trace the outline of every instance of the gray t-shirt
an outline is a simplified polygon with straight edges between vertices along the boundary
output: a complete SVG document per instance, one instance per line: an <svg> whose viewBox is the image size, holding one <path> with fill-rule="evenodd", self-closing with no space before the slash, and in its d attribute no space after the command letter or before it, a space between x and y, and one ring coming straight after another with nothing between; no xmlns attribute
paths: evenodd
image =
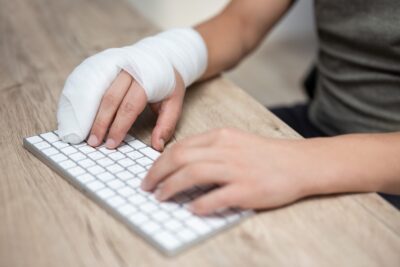
<svg viewBox="0 0 400 267"><path fill-rule="evenodd" d="M400 0L315 0L315 10L317 27L319 39L319 49L317 66L318 72L316 94L309 111L310 120L324 132L331 135L359 132L379 132L400 131Z"/></svg>

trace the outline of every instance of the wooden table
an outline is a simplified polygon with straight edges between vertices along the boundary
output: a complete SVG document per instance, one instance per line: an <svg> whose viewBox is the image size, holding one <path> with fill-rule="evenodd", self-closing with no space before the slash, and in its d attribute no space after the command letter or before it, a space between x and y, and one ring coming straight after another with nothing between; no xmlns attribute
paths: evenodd
<svg viewBox="0 0 400 267"><path fill-rule="evenodd" d="M66 76L81 60L93 53L106 48L128 44L158 30L138 14L127 2L106 0L0 0L0 173L0 266L191 266L400 266L400 213L375 194L346 195L309 199L281 209L262 212L231 229L174 258L166 258L62 179L33 156L22 148L22 138L56 128L56 103ZM181 121L175 135L175 140L216 127L230 126L245 129L262 135L289 138L300 138L297 134L276 118L255 100L226 80L218 78L191 89L187 96ZM155 119L147 112L134 129L146 142Z"/></svg>

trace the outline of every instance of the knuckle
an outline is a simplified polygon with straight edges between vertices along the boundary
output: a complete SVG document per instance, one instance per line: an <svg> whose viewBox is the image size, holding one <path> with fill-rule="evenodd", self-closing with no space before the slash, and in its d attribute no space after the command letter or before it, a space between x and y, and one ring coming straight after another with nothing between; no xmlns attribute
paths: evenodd
<svg viewBox="0 0 400 267"><path fill-rule="evenodd" d="M101 119L97 119L94 123L93 126L93 130L96 131L103 131L103 130L108 128L109 127L109 123L105 120Z"/></svg>
<svg viewBox="0 0 400 267"><path fill-rule="evenodd" d="M130 114L135 112L136 109L134 104L128 101L127 101L123 103L120 108L120 111L126 114Z"/></svg>
<svg viewBox="0 0 400 267"><path fill-rule="evenodd" d="M184 148L180 145L176 144L171 152L171 156L172 160L175 164L180 164L184 162Z"/></svg>
<svg viewBox="0 0 400 267"><path fill-rule="evenodd" d="M104 106L108 107L117 106L119 104L119 100L114 94L110 93L106 93L103 97L102 102Z"/></svg>
<svg viewBox="0 0 400 267"><path fill-rule="evenodd" d="M199 173L200 174L202 170L198 165L193 165L193 164L189 166L185 169L185 176L191 178L199 177Z"/></svg>

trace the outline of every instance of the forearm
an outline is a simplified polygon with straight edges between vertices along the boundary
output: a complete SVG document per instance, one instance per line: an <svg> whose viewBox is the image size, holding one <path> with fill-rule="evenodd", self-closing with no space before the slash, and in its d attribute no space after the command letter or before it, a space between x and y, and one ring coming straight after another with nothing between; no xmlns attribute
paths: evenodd
<svg viewBox="0 0 400 267"><path fill-rule="evenodd" d="M265 35L275 24L289 8L292 0L255 0L251 1L241 0L234 0L218 15L199 25L196 28L204 39L208 49L208 67L202 79L206 79L233 67L244 57L249 53L258 45Z"/></svg>
<svg viewBox="0 0 400 267"><path fill-rule="evenodd" d="M311 139L307 141L313 144L309 148L309 156L316 155L320 157L315 159L315 163L320 162L322 165L315 166L317 171L311 175L314 179L311 183L311 194L323 194L345 192L382 192L394 194L400 194L400 133L390 133L386 134L358 134L346 135L329 138L321 138ZM319 153L321 150L325 151L323 156Z"/></svg>

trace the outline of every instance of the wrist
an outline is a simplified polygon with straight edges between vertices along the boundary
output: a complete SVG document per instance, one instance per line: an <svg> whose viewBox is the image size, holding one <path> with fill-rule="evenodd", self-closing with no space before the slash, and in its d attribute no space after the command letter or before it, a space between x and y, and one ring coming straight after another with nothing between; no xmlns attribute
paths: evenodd
<svg viewBox="0 0 400 267"><path fill-rule="evenodd" d="M350 192L371 192L378 191L382 187L380 179L371 175L371 168L374 168L373 163L368 160L359 148L361 144L355 143L346 136L339 137L319 138L305 140L307 145L304 149L311 158L310 164L311 168L310 172L311 174L307 180L305 187L305 192L309 195L315 195Z"/></svg>

